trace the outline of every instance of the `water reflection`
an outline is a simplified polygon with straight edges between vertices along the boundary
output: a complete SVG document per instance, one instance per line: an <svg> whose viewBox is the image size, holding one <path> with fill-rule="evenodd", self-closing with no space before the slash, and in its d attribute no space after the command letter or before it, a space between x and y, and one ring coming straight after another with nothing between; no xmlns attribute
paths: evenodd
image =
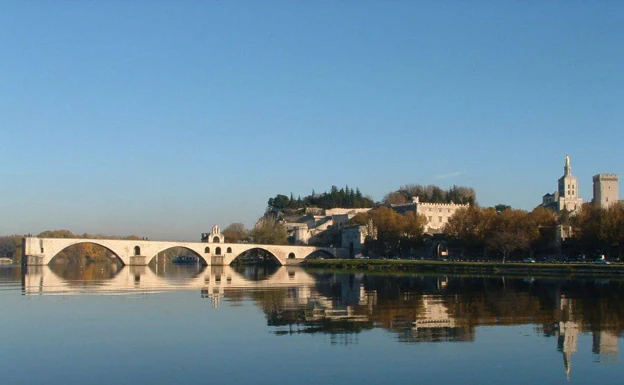
<svg viewBox="0 0 624 385"><path fill-rule="evenodd" d="M410 344L459 342L468 343L478 341L480 328L494 326L533 325L534 335L553 339L553 348L560 352L566 374L570 375L575 354L579 351L579 335L592 335L591 351L596 362L617 362L619 358L619 340L624 329L624 280L591 280L458 276L433 276L318 273L294 267L242 267L186 265L159 267L125 267L118 270L96 265L72 270L68 268L59 269L53 266L28 267L21 276L23 295L60 294L64 295L151 292L186 289L198 290L216 309L225 302L235 306L250 301L264 312L270 331L278 336L321 333L330 335L332 344L358 344L358 333L377 328L386 330L400 342ZM3 283L15 276L14 272L2 274Z"/></svg>
<svg viewBox="0 0 624 385"><path fill-rule="evenodd" d="M118 274L122 267L118 264L108 263L92 263L88 264L70 263L53 263L48 266L50 271L57 276L62 278L70 285L78 285L82 286L97 285L106 280L112 279ZM35 266L34 269L43 268L40 266Z"/></svg>

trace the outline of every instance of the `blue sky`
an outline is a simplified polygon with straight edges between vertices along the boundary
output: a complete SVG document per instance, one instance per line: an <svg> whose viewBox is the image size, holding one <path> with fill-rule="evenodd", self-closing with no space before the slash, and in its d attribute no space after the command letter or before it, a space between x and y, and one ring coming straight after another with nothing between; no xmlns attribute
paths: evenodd
<svg viewBox="0 0 624 385"><path fill-rule="evenodd" d="M275 1L35 2L4 2L0 8L0 234L35 233L48 229L116 235L136 234L156 239L197 239L214 224L244 223L250 227L263 212L268 198L279 193L305 195L348 184L379 200L387 193L409 183L472 186L480 204L487 206L503 203L529 210L541 202L541 195L555 190L567 154L571 155L572 172L579 180L581 197L591 200L591 176L603 172L623 174L622 149L624 141L624 2L552 1L547 2L489 1Z"/></svg>

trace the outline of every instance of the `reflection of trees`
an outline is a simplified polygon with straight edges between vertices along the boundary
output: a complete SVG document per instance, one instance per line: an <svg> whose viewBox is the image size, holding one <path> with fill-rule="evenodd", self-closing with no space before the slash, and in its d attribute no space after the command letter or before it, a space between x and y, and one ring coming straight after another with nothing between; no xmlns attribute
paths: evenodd
<svg viewBox="0 0 624 385"><path fill-rule="evenodd" d="M254 266L252 265L232 265L232 270L243 276L246 280L251 281L259 281L268 279L271 276L279 269L279 267L271 264L271 265Z"/></svg>
<svg viewBox="0 0 624 385"><path fill-rule="evenodd" d="M206 267L201 264L181 264L181 265L170 263L158 263L150 263L148 266L157 276L162 277L167 279L182 280L196 277L203 272Z"/></svg>
<svg viewBox="0 0 624 385"><path fill-rule="evenodd" d="M121 269L120 264L102 263L91 263L82 265L75 263L70 263L60 264L58 263L49 265L50 270L56 275L66 281L71 285L87 286L88 285L96 285L102 281L109 280L115 277Z"/></svg>
<svg viewBox="0 0 624 385"><path fill-rule="evenodd" d="M413 276L401 277L374 275L323 274L316 277L319 281L306 293L301 293L302 288L277 289L256 291L250 294L266 314L269 325L277 328L277 334L302 333L355 333L377 326L396 332L400 340L406 342L429 341L474 341L476 327L486 325L510 325L533 324L547 336L557 332L559 322L574 318L580 332L608 331L615 335L621 335L624 330L624 281L597 281L506 278ZM562 305L562 299L575 304L569 309Z"/></svg>
<svg viewBox="0 0 624 385"><path fill-rule="evenodd" d="M13 266L4 266L0 267L0 282L2 281L13 282L19 282L21 279L22 274L19 266L11 265Z"/></svg>

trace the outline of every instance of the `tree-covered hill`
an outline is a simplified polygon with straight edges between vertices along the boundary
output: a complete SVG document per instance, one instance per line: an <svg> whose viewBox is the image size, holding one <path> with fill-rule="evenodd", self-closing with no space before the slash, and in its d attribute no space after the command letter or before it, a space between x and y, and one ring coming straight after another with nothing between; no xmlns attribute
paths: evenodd
<svg viewBox="0 0 624 385"><path fill-rule="evenodd" d="M295 199L292 193L288 196L280 194L268 199L268 211L296 212L298 210L313 207L325 209L338 208L368 208L372 207L376 204L371 197L362 194L359 188L353 189L346 186L338 190L337 186L332 186L330 192L325 192L318 194L313 191L310 195L303 197L299 197Z"/></svg>
<svg viewBox="0 0 624 385"><path fill-rule="evenodd" d="M447 190L445 190L435 185L429 185L409 184L399 188L398 190L387 193L382 202L388 204L402 204L411 202L414 197L418 197L420 202L439 203L448 203L452 202L460 204L470 203L471 205L476 203L476 193L473 188L455 185Z"/></svg>

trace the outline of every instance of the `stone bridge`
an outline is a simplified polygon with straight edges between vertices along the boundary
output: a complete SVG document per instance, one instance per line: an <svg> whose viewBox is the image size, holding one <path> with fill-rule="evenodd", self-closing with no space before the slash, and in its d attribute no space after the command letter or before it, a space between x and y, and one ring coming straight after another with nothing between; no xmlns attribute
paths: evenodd
<svg viewBox="0 0 624 385"><path fill-rule="evenodd" d="M82 243L90 243L104 247L117 257L124 265L145 266L160 253L171 248L180 247L192 251L204 265L229 265L237 258L247 251L255 249L263 250L269 253L279 265L297 265L313 254L321 254L331 258L348 258L348 249L305 246L273 245L266 245L242 243L222 243L222 236L211 238L212 242L191 242L105 239L63 238L50 238L28 237L23 238L23 265L46 265L60 252L70 246Z"/></svg>

